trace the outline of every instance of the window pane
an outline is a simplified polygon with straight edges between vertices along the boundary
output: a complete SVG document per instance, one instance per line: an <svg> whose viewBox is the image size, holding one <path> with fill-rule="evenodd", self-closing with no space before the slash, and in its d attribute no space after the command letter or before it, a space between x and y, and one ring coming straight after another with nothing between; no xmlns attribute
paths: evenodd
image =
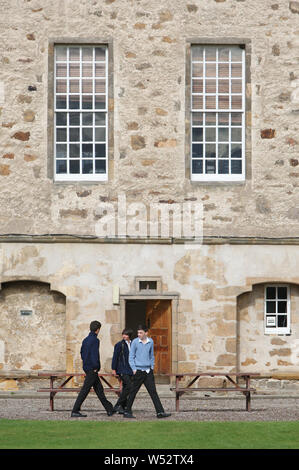
<svg viewBox="0 0 299 470"><path fill-rule="evenodd" d="M231 108L234 109L241 109L242 107L242 95L232 95L231 98Z"/></svg>
<svg viewBox="0 0 299 470"><path fill-rule="evenodd" d="M285 301L278 301L278 313L287 313L287 302Z"/></svg>
<svg viewBox="0 0 299 470"><path fill-rule="evenodd" d="M219 113L218 118L218 124L221 125L229 125L229 113Z"/></svg>
<svg viewBox="0 0 299 470"><path fill-rule="evenodd" d="M65 61L67 57L67 47L65 46L60 46L56 47L56 60L59 61Z"/></svg>
<svg viewBox="0 0 299 470"><path fill-rule="evenodd" d="M67 145L65 144L57 144L56 147L56 157L59 158L66 158L67 156Z"/></svg>
<svg viewBox="0 0 299 470"><path fill-rule="evenodd" d="M66 128L57 128L56 131L56 141L59 142L66 142L67 138L66 139L67 134L66 132Z"/></svg>
<svg viewBox="0 0 299 470"><path fill-rule="evenodd" d="M69 50L69 60L72 61L79 61L80 59L80 48L78 47L70 47Z"/></svg>
<svg viewBox="0 0 299 470"><path fill-rule="evenodd" d="M242 172L242 161L240 160L232 160L231 163L231 173L234 174L241 174Z"/></svg>
<svg viewBox="0 0 299 470"><path fill-rule="evenodd" d="M216 158L216 145L214 144L206 144L205 153L206 158Z"/></svg>
<svg viewBox="0 0 299 470"><path fill-rule="evenodd" d="M106 100L105 95L96 95L95 98L95 108L98 109L105 109L106 104Z"/></svg>
<svg viewBox="0 0 299 470"><path fill-rule="evenodd" d="M219 109L228 109L229 107L229 95L219 95L218 98L218 105Z"/></svg>
<svg viewBox="0 0 299 470"><path fill-rule="evenodd" d="M214 63L206 63L205 72L206 70L206 77L216 77L216 64Z"/></svg>
<svg viewBox="0 0 299 470"><path fill-rule="evenodd" d="M218 165L218 170L219 174L229 174L229 161L227 160L219 160Z"/></svg>
<svg viewBox="0 0 299 470"><path fill-rule="evenodd" d="M93 64L91 63L83 63L82 66L82 76L85 77L93 77Z"/></svg>
<svg viewBox="0 0 299 470"><path fill-rule="evenodd" d="M212 113L210 112L205 114L205 125L208 126L215 126L216 124L216 113Z"/></svg>
<svg viewBox="0 0 299 470"><path fill-rule="evenodd" d="M242 81L240 80L232 80L231 85L231 92L234 93L242 93Z"/></svg>
<svg viewBox="0 0 299 470"><path fill-rule="evenodd" d="M267 301L266 304L266 312L269 313L276 313L276 302L274 301Z"/></svg>
<svg viewBox="0 0 299 470"><path fill-rule="evenodd" d="M242 124L242 114L240 113L235 113L235 112L231 114L231 125L234 126L241 126Z"/></svg>
<svg viewBox="0 0 299 470"><path fill-rule="evenodd" d="M86 79L82 80L82 93L93 93L93 83L91 79Z"/></svg>
<svg viewBox="0 0 299 470"><path fill-rule="evenodd" d="M241 144L232 144L231 147L231 157L234 158L240 158L242 157L242 153Z"/></svg>
<svg viewBox="0 0 299 470"><path fill-rule="evenodd" d="M79 174L80 172L80 160L70 160L70 173L73 174Z"/></svg>
<svg viewBox="0 0 299 470"><path fill-rule="evenodd" d="M203 145L201 144L192 144L192 157L197 158L202 158L203 154Z"/></svg>
<svg viewBox="0 0 299 470"><path fill-rule="evenodd" d="M82 109L92 109L93 105L93 96L91 95L82 95Z"/></svg>
<svg viewBox="0 0 299 470"><path fill-rule="evenodd" d="M57 80L56 81L56 92L59 93L66 93L67 91L67 82L68 81L59 79Z"/></svg>
<svg viewBox="0 0 299 470"><path fill-rule="evenodd" d="M202 109L203 107L203 96L201 95L193 95L192 98L192 105L193 109Z"/></svg>
<svg viewBox="0 0 299 470"><path fill-rule="evenodd" d="M93 125L93 114L88 112L84 112L83 114L82 112L82 124L85 125Z"/></svg>
<svg viewBox="0 0 299 470"><path fill-rule="evenodd" d="M241 142L242 140L242 129L240 128L232 128L231 131L231 141L236 142Z"/></svg>
<svg viewBox="0 0 299 470"><path fill-rule="evenodd" d="M213 79L209 79L205 81L205 92L208 93L216 93L216 80Z"/></svg>
<svg viewBox="0 0 299 470"><path fill-rule="evenodd" d="M227 144L219 144L218 147L218 157L221 158L228 158L229 156L229 145Z"/></svg>
<svg viewBox="0 0 299 470"><path fill-rule="evenodd" d="M242 77L242 63L232 63L231 66L231 76L234 77Z"/></svg>
<svg viewBox="0 0 299 470"><path fill-rule="evenodd" d="M80 144L70 144L69 147L69 154L70 158L79 158L80 156Z"/></svg>
<svg viewBox="0 0 299 470"><path fill-rule="evenodd" d="M57 63L56 66L56 77L66 77L67 75L67 67L66 63Z"/></svg>
<svg viewBox="0 0 299 470"><path fill-rule="evenodd" d="M202 61L203 59L203 47L201 46L192 46L192 50L191 48L192 54L192 60L197 61Z"/></svg>
<svg viewBox="0 0 299 470"><path fill-rule="evenodd" d="M218 60L222 62L225 62L229 61L229 48L227 47L219 47L218 50Z"/></svg>
<svg viewBox="0 0 299 470"><path fill-rule="evenodd" d="M95 80L95 93L105 93L106 91L106 84L105 80Z"/></svg>
<svg viewBox="0 0 299 470"><path fill-rule="evenodd" d="M289 326L287 324L287 316L285 315L278 315L277 320L278 318L278 325L276 326L281 327L285 327Z"/></svg>
<svg viewBox="0 0 299 470"><path fill-rule="evenodd" d="M99 64L95 64L95 76L98 77L105 77L105 65L103 64L97 63Z"/></svg>
<svg viewBox="0 0 299 470"><path fill-rule="evenodd" d="M105 54L106 48L104 47L96 47L95 50L95 60L98 61L104 61L105 59Z"/></svg>
<svg viewBox="0 0 299 470"><path fill-rule="evenodd" d="M80 125L80 113L70 113L69 116L69 125L73 126L74 125Z"/></svg>
<svg viewBox="0 0 299 470"><path fill-rule="evenodd" d="M67 114L65 113L61 113L61 112L56 114L56 125L61 126L63 126L67 124Z"/></svg>
<svg viewBox="0 0 299 470"><path fill-rule="evenodd" d="M80 105L80 99L79 95L70 95L69 98L69 108L72 109L79 109Z"/></svg>
<svg viewBox="0 0 299 470"><path fill-rule="evenodd" d="M91 142L93 139L93 128L82 128L82 141L87 141Z"/></svg>
<svg viewBox="0 0 299 470"><path fill-rule="evenodd" d="M203 80L197 80L193 79L192 82L192 92L195 93L202 93L203 91Z"/></svg>
<svg viewBox="0 0 299 470"><path fill-rule="evenodd" d="M106 148L105 144L96 144L95 147L95 157L98 158L104 158L106 155Z"/></svg>
<svg viewBox="0 0 299 470"><path fill-rule="evenodd" d="M278 299L287 299L287 287L278 287L277 290L277 295Z"/></svg>
<svg viewBox="0 0 299 470"><path fill-rule="evenodd" d="M216 107L216 97L215 95L209 96L211 95L207 95L205 98L205 103L206 109L215 109Z"/></svg>
<svg viewBox="0 0 299 470"><path fill-rule="evenodd" d="M192 131L192 140L193 142L202 141L203 139L203 129L201 128L193 128Z"/></svg>
<svg viewBox="0 0 299 470"><path fill-rule="evenodd" d="M67 173L67 161L65 160L57 160L56 163L56 173L58 174L62 174Z"/></svg>
<svg viewBox="0 0 299 470"><path fill-rule="evenodd" d="M82 61L92 61L93 59L93 48L89 47L83 47L82 50Z"/></svg>
<svg viewBox="0 0 299 470"><path fill-rule="evenodd" d="M64 95L57 95L56 98L56 108L59 109L66 109L66 96Z"/></svg>
<svg viewBox="0 0 299 470"><path fill-rule="evenodd" d="M276 297L276 288L274 287L267 287L266 290L266 298L269 299L275 299Z"/></svg>
<svg viewBox="0 0 299 470"><path fill-rule="evenodd" d="M234 61L242 61L242 49L239 47L233 47L231 51L231 60Z"/></svg>
<svg viewBox="0 0 299 470"><path fill-rule="evenodd" d="M229 77L229 64L218 63L218 76L221 77Z"/></svg>
<svg viewBox="0 0 299 470"><path fill-rule="evenodd" d="M69 89L70 93L79 93L80 90L79 85L79 80L70 80L69 85Z"/></svg>
<svg viewBox="0 0 299 470"><path fill-rule="evenodd" d="M222 127L218 128L218 141L221 142L227 142L229 139L229 129L227 128L220 128Z"/></svg>
<svg viewBox="0 0 299 470"><path fill-rule="evenodd" d="M218 85L218 92L221 93L229 93L229 80L219 80Z"/></svg>
<svg viewBox="0 0 299 470"><path fill-rule="evenodd" d="M80 141L80 129L78 128L70 128L69 131L69 140L72 141Z"/></svg>
<svg viewBox="0 0 299 470"><path fill-rule="evenodd" d="M195 77L202 77L203 75L203 64L194 63L192 66L192 76Z"/></svg>
<svg viewBox="0 0 299 470"><path fill-rule="evenodd" d="M95 160L95 173L105 173L106 171L106 161L104 160Z"/></svg>
<svg viewBox="0 0 299 470"><path fill-rule="evenodd" d="M201 160L192 160L192 173L198 174L202 174L203 172L203 161Z"/></svg>
<svg viewBox="0 0 299 470"><path fill-rule="evenodd" d="M205 49L205 60L208 61L216 61L216 47L212 46L206 46Z"/></svg>
<svg viewBox="0 0 299 470"><path fill-rule="evenodd" d="M216 161L214 160L206 160L206 174L215 174L216 172Z"/></svg>
<svg viewBox="0 0 299 470"><path fill-rule="evenodd" d="M84 174L88 174L93 173L93 160L82 160L82 173Z"/></svg>
<svg viewBox="0 0 299 470"><path fill-rule="evenodd" d="M93 145L91 144L82 144L82 157L85 158L92 158L93 156Z"/></svg>
<svg viewBox="0 0 299 470"><path fill-rule="evenodd" d="M203 123L203 113L193 113L192 116L192 122L194 126L197 125L202 125Z"/></svg>
<svg viewBox="0 0 299 470"><path fill-rule="evenodd" d="M95 125L105 125L106 121L105 114L103 113L95 113Z"/></svg>
<svg viewBox="0 0 299 470"><path fill-rule="evenodd" d="M78 63L70 63L69 66L69 76L72 77L80 77L80 64Z"/></svg>
<svg viewBox="0 0 299 470"><path fill-rule="evenodd" d="M105 130L106 132L105 128L96 128L95 131L95 141L105 141Z"/></svg>
<svg viewBox="0 0 299 470"><path fill-rule="evenodd" d="M206 133L205 140L211 142L215 142L216 138L216 128L206 128Z"/></svg>

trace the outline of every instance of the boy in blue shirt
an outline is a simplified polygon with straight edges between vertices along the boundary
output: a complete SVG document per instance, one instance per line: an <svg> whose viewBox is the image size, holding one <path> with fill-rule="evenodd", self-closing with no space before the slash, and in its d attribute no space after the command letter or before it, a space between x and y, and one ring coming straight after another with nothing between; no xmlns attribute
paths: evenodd
<svg viewBox="0 0 299 470"><path fill-rule="evenodd" d="M156 390L154 375L153 371L154 367L154 344L152 339L147 337L147 328L143 326L138 326L138 337L132 340L129 357L129 362L130 366L133 371L133 384L127 402L127 408L123 415L126 418L134 418L132 411L132 405L137 394L142 384L144 384L153 402L157 414L157 418L165 418L171 415L170 413L165 413L164 409L162 405Z"/></svg>

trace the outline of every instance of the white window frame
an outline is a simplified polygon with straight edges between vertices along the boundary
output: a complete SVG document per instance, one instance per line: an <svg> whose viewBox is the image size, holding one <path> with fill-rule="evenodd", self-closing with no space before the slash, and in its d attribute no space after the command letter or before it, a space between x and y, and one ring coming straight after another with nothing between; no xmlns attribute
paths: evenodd
<svg viewBox="0 0 299 470"><path fill-rule="evenodd" d="M224 95L226 93L218 93L218 63L231 63L231 48L229 54L229 62L222 62L218 60L218 48L229 47L227 48L239 47L234 44L219 44L215 45L209 44L200 44L203 48L212 46L216 48L216 95L213 93L205 93L206 64L205 59L205 50L204 48L203 62L203 105L205 102L205 96L211 95L216 96L216 108L207 110L204 106L200 109L194 109L192 97L201 93L193 93L192 86L193 82L193 78L200 78L198 77L193 77L193 64L200 63L200 61L192 61L192 48L198 46L198 44L191 44L191 76L190 99L191 106L190 119L190 169L191 181L232 181L245 181L245 122L246 112L245 108L246 98L246 72L245 45L242 49L242 109L236 109L229 108L225 109L218 109L218 94ZM196 112L205 114L211 112L216 113L216 131L218 126L218 113L242 113L242 138L241 142L242 148L242 155L240 159L242 162L242 173L238 174L218 174L218 132L216 132L216 173L204 174L205 166L204 162L206 160L203 156L203 174L193 173L192 161L195 159L192 156L192 131L193 127L201 127L192 125L192 115ZM231 92L231 84L234 79L231 75L231 67L229 67L229 94L229 98L235 94ZM231 117L228 126L229 132L229 156L232 142L231 139ZM203 125L203 154L205 153L205 125ZM231 157L229 157L229 168L231 168ZM210 80L214 77L208 77ZM222 125L220 127L227 127Z"/></svg>
<svg viewBox="0 0 299 470"><path fill-rule="evenodd" d="M267 284L264 288L264 330L265 334L284 335L291 333L291 327L290 296L290 286L287 284ZM268 287L276 288L276 293L278 287L283 287L287 288L287 310L286 314L287 318L287 327L280 327L276 326L272 327L267 326L267 321L267 317L271 317L276 317L275 324L277 321L277 317L279 314L276 307L276 313L271 314L266 312L266 306L267 302L266 291ZM276 297L273 301L275 301L277 307L277 294ZM272 301L272 299L268 299L268 300ZM271 321L271 318L268 321Z"/></svg>
<svg viewBox="0 0 299 470"><path fill-rule="evenodd" d="M54 181L108 181L108 144L109 140L108 117L108 101L109 97L108 92L108 45L104 44L57 44L54 48L54 136ZM95 127L104 127L95 125L89 126L82 125L82 121L80 117L80 125L76 126L80 128L80 141L73 143L85 144L92 144L94 149L95 144L105 144L105 158L101 159L106 161L106 173L82 174L82 157L79 158L80 162L80 173L69 173L69 146L70 142L69 137L69 125L62 127L66 127L67 137L66 141L67 147L67 155L66 159L61 158L57 158L56 151L56 143L56 129L60 127L56 125L56 116L58 112L73 113L101 113L105 114L105 141L95 141L95 137L91 142L82 142L82 127L91 127L93 130L93 136L95 136ZM68 97L71 95L79 95L81 104L82 92L82 48L93 48L93 73L92 77L84 77L84 79L92 79L93 83L93 90L92 94L94 103L95 95L101 95L106 96L105 104L105 108L81 109L83 108L73 109L69 108L69 102ZM69 48L80 48L80 58L79 62L80 66L79 93L69 93L69 85L70 81L69 70ZM67 99L67 108L61 109L56 107L56 99L57 95L56 88L56 78L61 79L66 79L67 83L67 88L66 93L60 93L66 95ZM95 63L100 63L105 64L105 93L95 93L95 79L100 77L95 76ZM67 64L67 73L66 77L56 77L56 64L60 62ZM56 61L56 53L58 47L67 47L67 61ZM56 160L66 160L68 173L61 174L56 172ZM95 61L95 47L105 48L105 61ZM95 161L95 155L92 160Z"/></svg>

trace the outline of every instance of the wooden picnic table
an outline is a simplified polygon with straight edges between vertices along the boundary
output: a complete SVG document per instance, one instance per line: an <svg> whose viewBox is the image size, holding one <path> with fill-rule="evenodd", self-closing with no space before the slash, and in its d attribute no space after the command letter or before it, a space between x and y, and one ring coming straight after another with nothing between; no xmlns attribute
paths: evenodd
<svg viewBox="0 0 299 470"><path fill-rule="evenodd" d="M57 392L79 392L81 389L81 387L66 387L66 385L69 381L75 377L85 377L86 373L75 373L53 372L39 372L38 375L39 377L48 378L50 379L50 388L41 388L36 391L39 392L46 392L50 394L50 407L51 411L54 411L54 398ZM122 382L119 376L115 376L114 374L110 373L98 373L99 378L103 383L109 387L104 387L104 392L111 391L115 392L119 396L122 390ZM109 383L106 377L112 377L117 378L119 383L119 387L115 387ZM54 381L58 380L65 377L66 378L60 385L56 386L54 385Z"/></svg>
<svg viewBox="0 0 299 470"><path fill-rule="evenodd" d="M261 375L258 373L246 373L241 372L237 373L233 372L199 372L197 373L184 373L166 374L171 377L175 377L175 387L170 387L170 390L175 391L176 395L175 399L176 401L176 411L179 411L179 399L184 393L198 391L210 391L215 392L219 391L230 392L241 392L245 395L246 399L246 411L251 411L251 392L255 391L255 389L250 387L250 379L253 377L258 377ZM234 386L229 388L225 387L192 387L193 384L202 377L220 377L222 376L227 378L227 380ZM190 377L191 379L186 386L183 387L179 382L186 377ZM245 387L240 386L236 381L239 377L245 380ZM235 380L231 378L235 376Z"/></svg>

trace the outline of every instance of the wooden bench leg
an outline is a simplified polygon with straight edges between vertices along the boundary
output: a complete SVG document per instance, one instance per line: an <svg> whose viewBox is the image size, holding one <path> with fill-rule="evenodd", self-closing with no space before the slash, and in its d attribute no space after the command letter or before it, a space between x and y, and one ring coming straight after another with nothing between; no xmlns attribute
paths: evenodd
<svg viewBox="0 0 299 470"><path fill-rule="evenodd" d="M54 411L54 399L55 393L51 392L50 393L50 407L51 411Z"/></svg>
<svg viewBox="0 0 299 470"><path fill-rule="evenodd" d="M179 409L179 401L180 393L176 392L176 410L178 413Z"/></svg>
<svg viewBox="0 0 299 470"><path fill-rule="evenodd" d="M251 397L250 392L247 392L246 395L246 411L251 411Z"/></svg>

